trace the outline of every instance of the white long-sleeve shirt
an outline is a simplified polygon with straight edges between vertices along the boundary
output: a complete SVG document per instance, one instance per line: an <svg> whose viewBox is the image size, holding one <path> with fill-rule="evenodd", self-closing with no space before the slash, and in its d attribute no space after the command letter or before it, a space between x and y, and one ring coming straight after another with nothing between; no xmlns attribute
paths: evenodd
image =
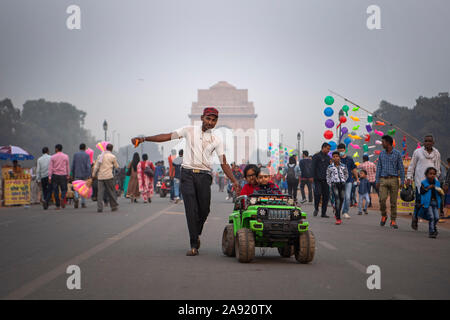
<svg viewBox="0 0 450 320"><path fill-rule="evenodd" d="M428 167L434 167L437 171L437 177L439 177L441 172L440 168L440 164L441 158L439 151L433 147L432 152L428 153L423 147L414 151L407 173L407 179L414 179L415 185L416 187L420 187L421 181L425 180L425 172Z"/></svg>

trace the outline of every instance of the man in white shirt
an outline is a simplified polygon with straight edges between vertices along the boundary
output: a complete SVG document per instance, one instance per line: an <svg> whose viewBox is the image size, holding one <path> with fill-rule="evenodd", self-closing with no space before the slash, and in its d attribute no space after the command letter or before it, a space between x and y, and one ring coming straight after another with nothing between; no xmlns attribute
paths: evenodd
<svg viewBox="0 0 450 320"><path fill-rule="evenodd" d="M410 186L413 180L414 180L416 192L416 204L414 209L414 213L412 217L412 221L411 226L414 230L418 230L418 216L417 218L418 209L420 206L420 192L419 192L421 183L425 178L425 172L428 167L434 167L437 171L437 177L439 177L441 173L440 167L441 157L439 151L433 147L435 142L433 136L430 134L424 137L424 146L414 151L411 161L408 167L408 171L406 177L406 185Z"/></svg>
<svg viewBox="0 0 450 320"><path fill-rule="evenodd" d="M181 174L181 192L183 197L190 239L190 244L191 248L187 253L188 256L196 256L200 247L200 236L207 218L210 211L211 190L212 178L212 168L213 152L218 156L223 171L232 182L239 195L241 187L233 175L230 167L227 163L222 140L211 132L217 123L219 113L217 109L212 107L208 107L203 110L203 115L201 116L202 126L185 126L171 133L163 134L147 137L137 137L132 139L132 143L136 146L145 141L158 142L162 142L184 138L186 139L186 146L184 150Z"/></svg>
<svg viewBox="0 0 450 320"><path fill-rule="evenodd" d="M51 156L49 155L49 151L48 147L44 147L42 150L43 155L37 160L36 181L39 183L42 190L42 203L44 210L48 210L49 203L51 196L52 190L52 186L49 182L48 172Z"/></svg>

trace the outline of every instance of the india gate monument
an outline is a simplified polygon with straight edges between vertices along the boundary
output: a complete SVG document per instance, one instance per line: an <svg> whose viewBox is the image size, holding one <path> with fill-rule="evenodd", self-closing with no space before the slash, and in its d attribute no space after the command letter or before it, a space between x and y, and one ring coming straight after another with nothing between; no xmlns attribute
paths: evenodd
<svg viewBox="0 0 450 320"><path fill-rule="evenodd" d="M216 133L221 135L225 145L226 155L229 162L234 162L239 163L250 161L254 163L257 161L256 150L256 143L255 120L257 116L252 102L248 101L248 89L238 89L232 85L224 81L220 81L208 89L198 89L198 101L192 103L191 112L189 115L192 124L200 119L204 107L209 106L215 106L219 111L219 119L216 128Z"/></svg>

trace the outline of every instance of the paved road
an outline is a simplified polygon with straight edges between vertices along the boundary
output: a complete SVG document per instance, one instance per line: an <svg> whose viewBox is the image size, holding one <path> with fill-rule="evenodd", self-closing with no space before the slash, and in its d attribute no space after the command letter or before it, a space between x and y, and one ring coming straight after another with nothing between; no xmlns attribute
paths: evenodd
<svg viewBox="0 0 450 320"><path fill-rule="evenodd" d="M39 207L0 209L0 298L15 299L450 299L450 231L441 229L438 239L428 239L426 224L421 225L418 232L411 230L407 219L399 219L399 230L379 226L379 214L371 211L368 216L358 216L351 210L352 218L340 226L335 226L333 220L308 216L317 242L315 260L309 265L298 264L294 258L280 258L276 249L257 250L256 259L250 264L239 264L236 259L223 256L221 249L221 234L232 204L224 199L224 194L214 191L212 209L202 239L202 247L198 257L185 257L188 246L188 237L183 204L169 204L168 199L154 198L153 204L132 204L122 198L119 211L97 213L95 203L89 203L87 209L43 210ZM368 276L365 269L370 265L378 265L381 269L381 290L368 290L366 283ZM68 290L66 268L70 265L78 265L81 270L81 290ZM310 214L313 207L305 204L304 208Z"/></svg>

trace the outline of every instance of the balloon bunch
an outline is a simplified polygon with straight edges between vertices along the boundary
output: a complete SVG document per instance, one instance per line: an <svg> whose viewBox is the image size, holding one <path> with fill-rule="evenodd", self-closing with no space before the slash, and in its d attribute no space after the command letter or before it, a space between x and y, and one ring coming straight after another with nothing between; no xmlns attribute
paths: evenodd
<svg viewBox="0 0 450 320"><path fill-rule="evenodd" d="M326 97L325 97L324 101L327 106L329 106L324 109L324 116L329 117L333 116L334 112L333 107L329 107L334 103L334 99L332 96L328 96ZM329 130L334 127L335 123L332 119L327 119L325 122L325 126L327 129L324 133L324 135L323 135L325 139L330 140L332 139L334 135L332 130Z"/></svg>
<svg viewBox="0 0 450 320"><path fill-rule="evenodd" d="M402 143L402 152L401 154L404 158L405 154L407 157L407 149L406 140L406 136L403 136Z"/></svg>

